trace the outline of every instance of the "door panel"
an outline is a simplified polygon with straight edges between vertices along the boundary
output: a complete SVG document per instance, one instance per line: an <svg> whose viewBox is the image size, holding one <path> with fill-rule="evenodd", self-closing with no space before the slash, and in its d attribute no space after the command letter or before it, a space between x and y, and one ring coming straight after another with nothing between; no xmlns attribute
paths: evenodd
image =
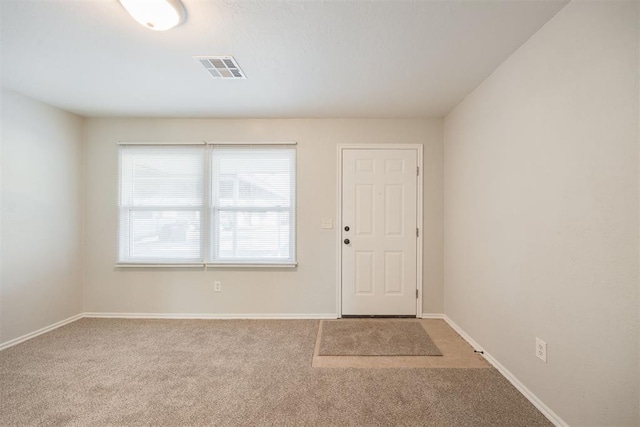
<svg viewBox="0 0 640 427"><path fill-rule="evenodd" d="M374 186L369 184L355 184L355 217L359 219L355 224L355 229L357 237L374 237L375 210L374 201Z"/></svg>
<svg viewBox="0 0 640 427"><path fill-rule="evenodd" d="M342 224L341 237L343 241L341 254L342 270L342 315L416 315L417 258L417 151L409 149L344 149L342 153Z"/></svg>
<svg viewBox="0 0 640 427"><path fill-rule="evenodd" d="M373 294L374 288L373 284L374 276L374 253L371 251L357 251L355 254L355 295L369 295Z"/></svg>

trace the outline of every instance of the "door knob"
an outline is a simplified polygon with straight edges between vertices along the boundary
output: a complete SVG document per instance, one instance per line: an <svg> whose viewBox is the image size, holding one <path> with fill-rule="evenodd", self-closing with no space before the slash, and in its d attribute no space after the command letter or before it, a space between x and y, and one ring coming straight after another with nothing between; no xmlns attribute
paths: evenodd
<svg viewBox="0 0 640 427"><path fill-rule="evenodd" d="M350 227L349 226L345 226L344 229L345 231L349 231L350 229Z"/></svg>
<svg viewBox="0 0 640 427"><path fill-rule="evenodd" d="M345 239L344 242L345 244L349 244L350 242L350 240L349 239Z"/></svg>

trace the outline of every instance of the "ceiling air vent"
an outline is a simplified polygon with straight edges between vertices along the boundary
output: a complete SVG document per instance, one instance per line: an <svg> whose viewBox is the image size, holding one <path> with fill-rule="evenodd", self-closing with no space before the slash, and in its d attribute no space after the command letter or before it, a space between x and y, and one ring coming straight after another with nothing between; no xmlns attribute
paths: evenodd
<svg viewBox="0 0 640 427"><path fill-rule="evenodd" d="M202 64L213 78L230 79L247 79L244 73L240 68L235 60L232 56L195 56L194 58Z"/></svg>

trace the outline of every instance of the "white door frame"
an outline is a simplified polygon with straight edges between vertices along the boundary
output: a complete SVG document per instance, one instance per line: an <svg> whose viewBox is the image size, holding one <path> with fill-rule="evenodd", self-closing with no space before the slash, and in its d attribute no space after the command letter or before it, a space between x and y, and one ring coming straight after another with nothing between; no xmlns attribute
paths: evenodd
<svg viewBox="0 0 640 427"><path fill-rule="evenodd" d="M418 232L417 243L416 264L417 268L416 283L418 294L416 312L416 318L422 318L423 296L422 288L423 278L423 176L423 144L337 144L338 165L337 172L337 234L336 238L337 280L336 297L337 301L337 318L342 318L342 252L343 248L341 235L343 227L342 220L342 170L343 166L342 153L345 149L355 149L416 150L417 152L417 162L419 173L417 181L417 224Z"/></svg>

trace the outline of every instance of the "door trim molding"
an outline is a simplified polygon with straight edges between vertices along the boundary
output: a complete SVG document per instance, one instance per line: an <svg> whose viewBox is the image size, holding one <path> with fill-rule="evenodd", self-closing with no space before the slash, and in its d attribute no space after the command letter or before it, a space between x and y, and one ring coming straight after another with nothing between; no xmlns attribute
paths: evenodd
<svg viewBox="0 0 640 427"><path fill-rule="evenodd" d="M336 246L336 311L338 319L342 317L342 244L341 235L343 226L342 221L342 169L343 165L342 156L342 152L346 149L374 149L387 150L391 149L398 150L415 150L417 153L417 163L419 170L419 179L417 179L417 225L419 232L417 239L416 263L417 269L416 281L418 293L418 297L416 300L416 318L422 318L423 296L423 241L424 237L423 216L423 179L424 175L423 160L423 144L369 143L371 144L337 144L337 157L338 161L337 174L337 210L336 221L337 225Z"/></svg>

